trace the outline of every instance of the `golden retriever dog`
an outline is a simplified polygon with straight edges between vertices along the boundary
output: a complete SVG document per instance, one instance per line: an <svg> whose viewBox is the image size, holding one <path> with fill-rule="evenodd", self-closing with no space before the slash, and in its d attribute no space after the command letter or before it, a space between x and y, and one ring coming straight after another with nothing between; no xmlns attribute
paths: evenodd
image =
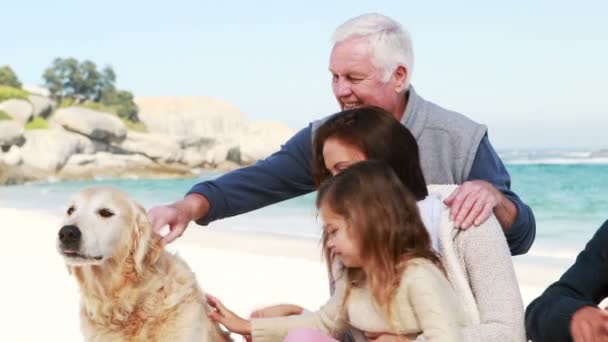
<svg viewBox="0 0 608 342"><path fill-rule="evenodd" d="M81 291L80 319L82 331L87 341L229 341L228 336L207 318L208 308L205 296L198 285L195 276L184 261L163 249L160 236L152 232L145 210L121 191L111 188L94 187L78 192L71 200L57 238L57 247L71 273L75 276Z"/></svg>

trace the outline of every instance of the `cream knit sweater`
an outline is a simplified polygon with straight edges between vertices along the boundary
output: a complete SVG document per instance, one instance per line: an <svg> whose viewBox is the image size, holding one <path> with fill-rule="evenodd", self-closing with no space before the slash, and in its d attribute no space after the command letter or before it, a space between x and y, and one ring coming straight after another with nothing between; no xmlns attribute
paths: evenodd
<svg viewBox="0 0 608 342"><path fill-rule="evenodd" d="M449 208L442 204L439 234L439 250L451 284L463 304L469 323L463 331L463 341L470 342L484 341L499 342L518 342L525 341L524 317L524 307L508 246L501 227L495 216L491 215L487 221L479 226L463 230L455 229L449 217ZM456 189L457 185L429 185L429 195L438 197L442 201Z"/></svg>
<svg viewBox="0 0 608 342"><path fill-rule="evenodd" d="M395 332L413 339L422 333L427 342L451 341L456 342L462 341L462 330L466 322L458 300L448 281L441 271L429 261L422 259L413 259L408 264L402 275L400 285L391 304L392 318L392 327L388 324L382 311L376 304L368 287L353 287L347 302L345 312L342 308L345 288L344 277L336 280L336 290L331 298L319 311L296 316L259 319L252 320L252 338L256 342L282 341L290 330L297 328L314 328L334 337L349 327L368 332Z"/></svg>

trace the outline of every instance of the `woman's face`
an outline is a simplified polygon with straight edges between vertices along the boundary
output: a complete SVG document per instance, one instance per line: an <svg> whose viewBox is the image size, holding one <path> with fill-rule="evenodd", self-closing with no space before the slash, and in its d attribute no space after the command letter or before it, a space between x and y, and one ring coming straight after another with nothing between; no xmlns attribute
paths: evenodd
<svg viewBox="0 0 608 342"><path fill-rule="evenodd" d="M323 156L326 168L333 176L353 164L367 159L364 153L356 147L350 144L345 143L337 138L328 138L323 145Z"/></svg>

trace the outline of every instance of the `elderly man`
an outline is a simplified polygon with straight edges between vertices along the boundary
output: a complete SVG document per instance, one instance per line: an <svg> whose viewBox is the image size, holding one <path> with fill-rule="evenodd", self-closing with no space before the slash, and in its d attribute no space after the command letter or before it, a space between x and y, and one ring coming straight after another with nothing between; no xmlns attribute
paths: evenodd
<svg viewBox="0 0 608 342"><path fill-rule="evenodd" d="M342 110L364 105L374 105L389 111L412 132L418 141L424 175L428 184L462 184L446 201L456 225L465 228L483 223L493 211L500 222L513 255L526 253L535 239L535 220L532 212L510 188L510 176L488 140L486 127L478 124L460 114L446 110L420 97L410 84L413 67L413 52L409 36L396 21L379 14L366 14L347 21L336 30L329 68L332 76L332 89ZM192 219L203 226L218 219L243 213L315 190L311 173L311 141L315 130L324 120L320 120L301 130L282 146L281 150L251 166L230 172L214 180L196 184L183 199L170 205L153 208L148 214L156 230L168 223L171 231L164 239L168 243L181 235Z"/></svg>

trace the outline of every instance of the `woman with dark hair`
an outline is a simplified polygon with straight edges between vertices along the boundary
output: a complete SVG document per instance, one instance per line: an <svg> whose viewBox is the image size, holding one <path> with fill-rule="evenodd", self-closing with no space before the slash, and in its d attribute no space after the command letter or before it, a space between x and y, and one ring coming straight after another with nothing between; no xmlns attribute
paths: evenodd
<svg viewBox="0 0 608 342"><path fill-rule="evenodd" d="M343 152L344 148L349 149L354 153L360 152L364 158L354 158L351 163L356 160L372 159L381 160L390 165L401 180L415 196L417 200L422 200L427 196L428 192L421 167L417 142L410 132L402 125L395 125L397 121L383 110L377 107L366 107L347 111L337 114L321 125L315 133L313 145L313 177L317 188L323 180L340 171L351 164L347 161L326 167L324 153L332 155Z"/></svg>
<svg viewBox="0 0 608 342"><path fill-rule="evenodd" d="M386 161L403 183L415 196L423 223L428 231L433 245L440 254L450 282L461 300L469 322L463 330L464 341L520 342L525 340L524 323L524 309L508 246L500 225L493 213L485 223L463 230L454 227L454 223L449 217L449 208L442 203L458 185L431 185L427 188L421 170L417 144L411 133L388 113L381 109L373 107L360 107L337 114L326 121L315 133L313 145L313 176L317 184L355 163L370 159ZM279 305L254 312L258 316L271 316L301 313L301 308L291 305Z"/></svg>

